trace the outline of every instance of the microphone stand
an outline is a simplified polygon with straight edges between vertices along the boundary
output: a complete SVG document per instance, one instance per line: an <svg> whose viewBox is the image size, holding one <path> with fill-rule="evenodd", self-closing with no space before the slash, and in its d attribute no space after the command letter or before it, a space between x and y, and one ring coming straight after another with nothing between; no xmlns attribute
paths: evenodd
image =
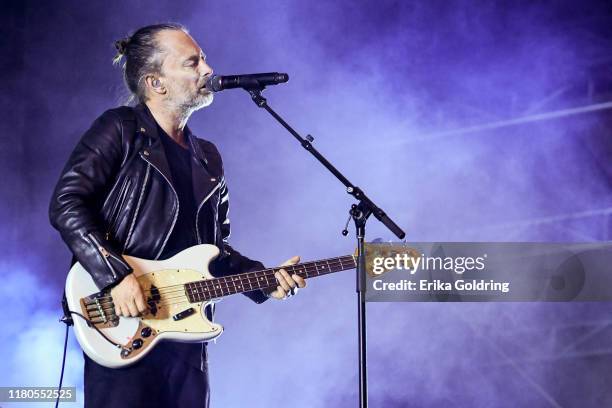
<svg viewBox="0 0 612 408"><path fill-rule="evenodd" d="M373 215L401 240L405 237L405 232L387 216L384 211L374 204L359 187L355 186L320 153L312 145L314 139L310 134L303 138L273 110L268 106L267 101L261 94L265 87L261 85L255 87L251 86L243 88L250 94L252 99L257 106L266 110L271 115L288 131L293 135L303 148L309 152L345 186L347 193L352 195L359 203L352 204L349 213L355 224L357 241L358 257L356 272L356 289L358 297L359 381L359 398L360 408L367 408L367 379L366 316L365 289L366 280L365 275L365 257L364 246L366 222L370 215ZM341 233L346 236L348 232L346 228Z"/></svg>

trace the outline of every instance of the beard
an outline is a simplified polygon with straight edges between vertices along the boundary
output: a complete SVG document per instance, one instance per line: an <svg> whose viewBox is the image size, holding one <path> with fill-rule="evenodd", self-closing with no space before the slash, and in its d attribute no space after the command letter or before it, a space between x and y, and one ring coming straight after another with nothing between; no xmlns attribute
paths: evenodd
<svg viewBox="0 0 612 408"><path fill-rule="evenodd" d="M183 99L182 103L179 103L179 107L181 111L191 113L208 106L213 103L214 93L200 89L195 95L193 94L187 96Z"/></svg>
<svg viewBox="0 0 612 408"><path fill-rule="evenodd" d="M213 92L210 92L201 88L198 92L186 101L185 107L192 110L192 112L203 108L208 106L213 103L214 96Z"/></svg>
<svg viewBox="0 0 612 408"><path fill-rule="evenodd" d="M214 94L208 91L204 88L200 88L195 93L191 90L183 89L173 94L176 96L168 98L168 102L173 109L180 112L181 116L188 117L194 112L208 106L213 102Z"/></svg>

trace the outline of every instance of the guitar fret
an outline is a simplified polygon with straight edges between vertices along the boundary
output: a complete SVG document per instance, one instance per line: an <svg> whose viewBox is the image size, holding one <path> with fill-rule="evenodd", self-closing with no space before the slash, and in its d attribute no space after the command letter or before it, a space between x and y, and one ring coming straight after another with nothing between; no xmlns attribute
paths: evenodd
<svg viewBox="0 0 612 408"><path fill-rule="evenodd" d="M196 282L195 288L197 293L198 293L198 295L200 294L200 290L204 291L203 282L199 281L201 282Z"/></svg>
<svg viewBox="0 0 612 408"><path fill-rule="evenodd" d="M211 292L211 288L209 288L209 285L205 282L200 281L199 284L200 285L197 285L198 292L200 295L201 298L201 295L207 292L212 295L214 296L215 295L209 292Z"/></svg>
<svg viewBox="0 0 612 408"><path fill-rule="evenodd" d="M239 285L236 284L236 277L229 277L225 279L230 281L228 282L230 283L234 286L230 287L228 283L227 288L229 293L232 294L236 293L238 291Z"/></svg>
<svg viewBox="0 0 612 408"><path fill-rule="evenodd" d="M225 290L228 286L228 285L224 278L221 278L216 281L217 285L216 286L219 290L220 291L222 296L225 295Z"/></svg>
<svg viewBox="0 0 612 408"><path fill-rule="evenodd" d="M208 285L204 282L201 281L196 283L196 289L199 294L202 293L203 293L208 290Z"/></svg>
<svg viewBox="0 0 612 408"><path fill-rule="evenodd" d="M217 298L238 293L247 292L277 285L277 281L274 275L281 268L271 268L264 270L217 278L206 280L191 282L185 285L186 294L191 302L195 302ZM284 267L291 274L297 274L304 278L309 278L353 268L357 265L354 256L348 256L340 257Z"/></svg>
<svg viewBox="0 0 612 408"><path fill-rule="evenodd" d="M221 292L221 295L224 296L227 294L227 289L229 289L229 285L225 277L222 277L216 280L217 286Z"/></svg>
<svg viewBox="0 0 612 408"><path fill-rule="evenodd" d="M226 277L222 277L218 279L219 286L222 291L223 291L229 288L229 283Z"/></svg>
<svg viewBox="0 0 612 408"><path fill-rule="evenodd" d="M270 286L270 284L268 280L268 275L266 274L261 276L263 277L261 278L265 278L266 283L266 287Z"/></svg>
<svg viewBox="0 0 612 408"><path fill-rule="evenodd" d="M233 294L232 291L232 290L236 291L237 289L237 287L235 283L234 278L230 277L224 277L223 279L225 284L225 288L223 289L227 290L227 294ZM231 287L230 286L230 282L233 286L233 288Z"/></svg>
<svg viewBox="0 0 612 408"><path fill-rule="evenodd" d="M208 283L201 285L202 289L201 297L200 299L201 301L204 295L205 295L210 298L212 298L217 294L213 294L211 290L212 289Z"/></svg>
<svg viewBox="0 0 612 408"><path fill-rule="evenodd" d="M218 285L215 285L215 282L210 282L209 287L215 292L213 292L215 297L219 297L220 294L218 293L220 288L219 289ZM221 294L222 296L222 293Z"/></svg>
<svg viewBox="0 0 612 408"><path fill-rule="evenodd" d="M194 282L192 287L192 291L196 294L195 295L194 297L196 301L198 301L200 296L200 287L201 283L199 282Z"/></svg>
<svg viewBox="0 0 612 408"><path fill-rule="evenodd" d="M234 278L226 278L226 280L229 279L229 282L233 285L233 289L229 287L229 283L227 284L228 294L233 292L234 293L238 291L238 286L237 286L235 281L236 277L232 277Z"/></svg>
<svg viewBox="0 0 612 408"><path fill-rule="evenodd" d="M266 286L270 285L269 284L267 274L262 274L259 278L259 279L258 283L263 281L265 278ZM257 276L256 273L255 276ZM262 287L261 285L260 287Z"/></svg>
<svg viewBox="0 0 612 408"><path fill-rule="evenodd" d="M243 285L241 278L237 277L233 277L235 278L232 280L233 285L234 283L234 288L236 294L238 291L238 289L243 289L244 286ZM236 280L238 280L239 285L236 285Z"/></svg>
<svg viewBox="0 0 612 408"><path fill-rule="evenodd" d="M253 286L251 282L251 278L250 273L247 273L247 281L249 285L250 290L253 290ZM253 275L255 275L254 273Z"/></svg>

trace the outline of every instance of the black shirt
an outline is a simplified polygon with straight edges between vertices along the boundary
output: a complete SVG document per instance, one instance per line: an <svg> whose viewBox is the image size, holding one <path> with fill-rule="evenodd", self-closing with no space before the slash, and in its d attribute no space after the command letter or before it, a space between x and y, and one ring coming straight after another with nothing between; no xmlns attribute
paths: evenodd
<svg viewBox="0 0 612 408"><path fill-rule="evenodd" d="M179 203L178 215L172 232L159 259L166 259L187 248L197 244L196 219L197 206L193 190L191 165L192 161L192 155L189 149L183 147L176 142L158 126L158 130L164 149L169 166L172 178L172 183L178 197Z"/></svg>
<svg viewBox="0 0 612 408"><path fill-rule="evenodd" d="M191 150L183 147L173 140L159 125L158 133L163 145L172 178L172 184L178 197L179 203L178 215L173 229L159 258L166 259L191 246L198 244L196 225L196 219L197 205L194 194L192 180L192 171L191 167L193 158ZM161 342L157 347L165 351L169 352L193 366L201 369L202 363L206 363L206 345L175 342ZM201 232L205 238L205 233Z"/></svg>

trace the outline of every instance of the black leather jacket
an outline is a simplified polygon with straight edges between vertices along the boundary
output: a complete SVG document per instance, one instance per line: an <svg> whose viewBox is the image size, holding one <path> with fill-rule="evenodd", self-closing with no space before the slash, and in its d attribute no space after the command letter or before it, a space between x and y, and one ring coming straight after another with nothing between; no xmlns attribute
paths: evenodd
<svg viewBox="0 0 612 408"><path fill-rule="evenodd" d="M49 211L50 220L74 255L73 263L79 261L91 275L100 290L116 284L132 270L121 254L156 260L162 252L176 222L179 206L170 171L154 118L143 103L134 108L124 106L104 112L83 136L68 159L52 196ZM210 269L216 277L264 268L262 264L243 256L228 245L230 230L228 215L229 201L220 154L213 143L194 137L186 126L185 133L189 147L193 154L192 173L194 193L197 203L196 230L199 243L205 240L204 231L222 253ZM245 294L258 304L268 298L259 290Z"/></svg>

